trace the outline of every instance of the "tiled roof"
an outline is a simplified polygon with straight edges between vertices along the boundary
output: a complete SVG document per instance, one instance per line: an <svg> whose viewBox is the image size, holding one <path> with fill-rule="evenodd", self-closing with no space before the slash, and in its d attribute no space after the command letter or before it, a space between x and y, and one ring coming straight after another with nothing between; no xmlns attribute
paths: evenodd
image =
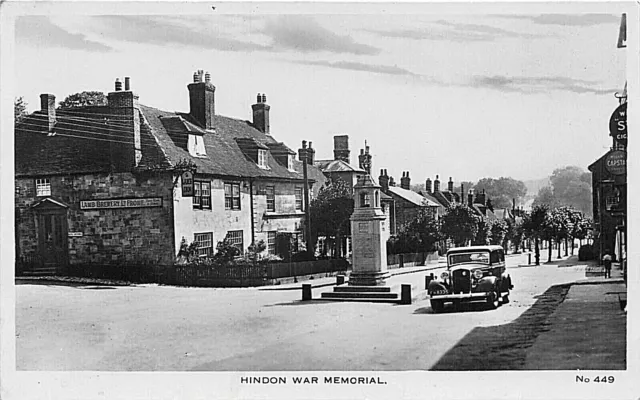
<svg viewBox="0 0 640 400"><path fill-rule="evenodd" d="M365 171L359 168L357 168L341 160L316 160L314 163L315 166L321 169L324 173L339 172L352 172L365 173Z"/></svg>
<svg viewBox="0 0 640 400"><path fill-rule="evenodd" d="M404 189L400 187L394 186L389 186L388 191L418 206L424 206L437 207L441 205L413 191Z"/></svg>
<svg viewBox="0 0 640 400"><path fill-rule="evenodd" d="M302 181L302 162L294 161L294 171L289 170L285 158L279 156L277 161L271 151L267 152L268 169L259 168L256 163L245 156L239 143L252 143L258 148L273 149L276 155L284 153L296 154L282 143L254 128L250 122L216 115L214 119L214 129L204 130L188 114L165 111L139 104L142 157L139 167L155 167L168 168L183 160L189 160L196 165L198 173L243 178L266 178ZM15 130L16 176L73 173L108 172L112 170L111 147L115 145L120 150L129 145L122 135L122 123L105 122L104 116L110 113L109 106L80 108L69 111L62 110L56 113L55 136L47 136L48 125L45 115L35 112L17 125ZM195 157L188 154L187 143L189 133L203 136L207 157ZM319 169L311 165L307 168L309 180L324 182L324 177Z"/></svg>
<svg viewBox="0 0 640 400"><path fill-rule="evenodd" d="M111 171L112 167L110 155L110 148L112 144L124 144L112 142L120 140L117 126L105 124L104 118L94 113L106 113L108 109L104 107L93 107L89 109L83 109L77 114L58 113L54 131L56 135L48 136L48 124L46 115L39 112L32 113L15 126L15 176L43 175L76 172L83 173L106 172ZM147 144L146 140L142 142Z"/></svg>

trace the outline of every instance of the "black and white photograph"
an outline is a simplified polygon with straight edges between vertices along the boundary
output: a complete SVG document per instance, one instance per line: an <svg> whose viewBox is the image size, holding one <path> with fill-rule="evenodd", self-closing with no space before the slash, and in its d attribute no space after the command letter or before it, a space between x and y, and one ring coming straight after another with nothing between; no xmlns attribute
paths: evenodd
<svg viewBox="0 0 640 400"><path fill-rule="evenodd" d="M2 228L2 323L0 396L7 399L391 399L445 398L458 399L639 399L638 326L631 318L638 279L636 188L632 181L634 158L627 155L628 127L639 127L637 115L627 120L628 104L638 97L639 20L638 3L474 3L182 2L10 2L2 4Z"/></svg>

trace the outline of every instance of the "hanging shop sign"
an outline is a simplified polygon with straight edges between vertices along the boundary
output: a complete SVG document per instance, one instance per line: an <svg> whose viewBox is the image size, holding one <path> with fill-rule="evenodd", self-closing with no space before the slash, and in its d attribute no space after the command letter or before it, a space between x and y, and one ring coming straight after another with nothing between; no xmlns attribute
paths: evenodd
<svg viewBox="0 0 640 400"><path fill-rule="evenodd" d="M191 197L194 195L193 174L191 171L186 171L181 174L182 189L182 196L185 197Z"/></svg>
<svg viewBox="0 0 640 400"><path fill-rule="evenodd" d="M614 150L607 155L605 159L605 167L610 174L615 175L621 175L626 173L626 167L627 155L625 151L619 150Z"/></svg>
<svg viewBox="0 0 640 400"><path fill-rule="evenodd" d="M152 198L132 198L116 199L94 200L80 201L80 209L86 210L87 209L103 209L126 208L162 207L162 197L154 197Z"/></svg>
<svg viewBox="0 0 640 400"><path fill-rule="evenodd" d="M627 145L627 103L622 104L615 110L610 119L610 136L612 136L616 142L626 147Z"/></svg>

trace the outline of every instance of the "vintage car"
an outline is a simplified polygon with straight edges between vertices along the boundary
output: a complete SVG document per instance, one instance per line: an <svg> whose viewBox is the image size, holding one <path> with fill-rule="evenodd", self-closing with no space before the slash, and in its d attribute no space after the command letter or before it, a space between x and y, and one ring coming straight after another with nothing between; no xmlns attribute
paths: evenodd
<svg viewBox="0 0 640 400"><path fill-rule="evenodd" d="M509 301L508 297L513 286L509 275L506 270L504 251L501 246L471 246L450 249L447 253L447 271L443 272L439 279L431 280L428 285L428 292L432 310L437 313L443 310L445 303L453 303L454 307L458 307L463 302L484 302L488 308L493 309L497 308L502 300L505 304Z"/></svg>

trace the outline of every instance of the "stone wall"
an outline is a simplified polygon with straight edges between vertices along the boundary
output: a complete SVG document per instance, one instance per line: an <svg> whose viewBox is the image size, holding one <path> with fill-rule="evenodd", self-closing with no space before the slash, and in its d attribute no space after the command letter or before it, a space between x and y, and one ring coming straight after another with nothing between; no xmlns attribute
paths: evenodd
<svg viewBox="0 0 640 400"><path fill-rule="evenodd" d="M110 265L160 263L172 263L174 259L172 208L171 189L174 183L168 174L140 175L129 173L98 173L79 175L50 176L51 190L51 198L68 206L67 212L69 264L95 264ZM20 255L31 255L38 252L36 220L36 214L31 206L46 197L37 197L35 191L35 178L16 178L16 199L17 233ZM80 209L80 202L87 200L103 200L129 198L150 198L157 197L162 199L162 207Z"/></svg>

